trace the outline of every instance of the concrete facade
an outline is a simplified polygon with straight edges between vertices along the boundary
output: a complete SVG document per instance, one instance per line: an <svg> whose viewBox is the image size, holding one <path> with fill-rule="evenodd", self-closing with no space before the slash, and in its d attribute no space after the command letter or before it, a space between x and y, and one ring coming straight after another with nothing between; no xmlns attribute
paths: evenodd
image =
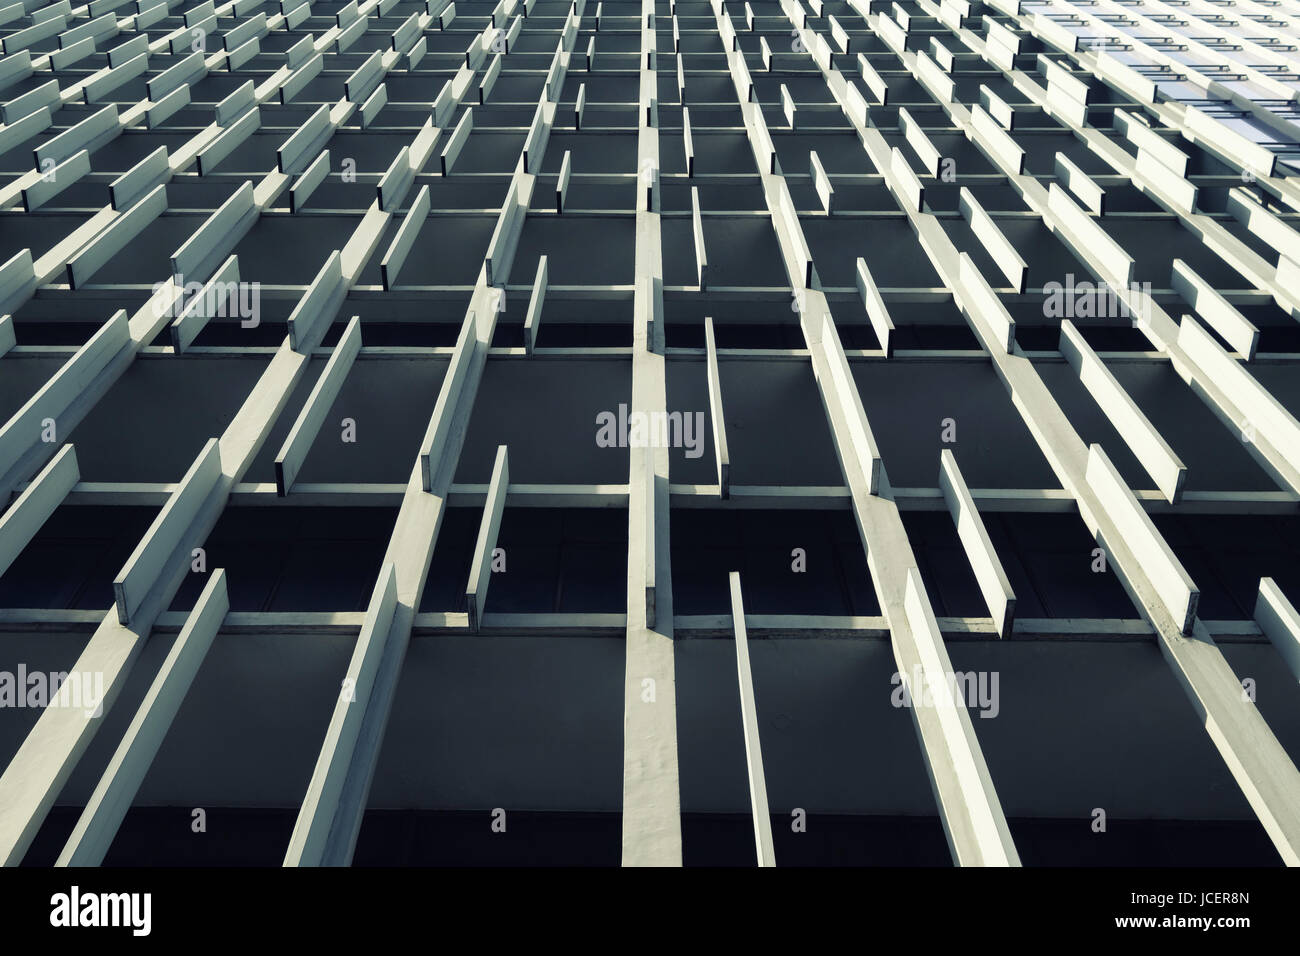
<svg viewBox="0 0 1300 956"><path fill-rule="evenodd" d="M796 0L437 0L16 3L0 16L0 861L31 864L728 864L1043 865L1300 863L1300 377L1300 6L1295 3Z"/></svg>

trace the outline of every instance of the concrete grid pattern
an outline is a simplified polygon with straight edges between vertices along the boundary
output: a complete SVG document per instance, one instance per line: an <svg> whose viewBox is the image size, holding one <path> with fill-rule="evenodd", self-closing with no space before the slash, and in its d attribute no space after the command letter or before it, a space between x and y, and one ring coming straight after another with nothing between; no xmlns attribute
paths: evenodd
<svg viewBox="0 0 1300 956"><path fill-rule="evenodd" d="M689 863L688 813L744 814L751 862L775 864L802 814L933 818L956 865L1020 865L1028 818L1074 819L1089 840L1103 817L1243 823L1261 831L1273 862L1300 862L1300 614L1300 521L1298 136L1300 5L1289 2L682 2L256 2L19 2L0 8L0 300L0 649L0 671L86 675L97 707L0 699L0 858L14 866L52 842L60 864L101 864L133 807L185 807L226 806L290 808L291 829L266 850L289 866L352 863L370 809L466 810L501 824L516 810L601 812L618 823L616 859L627 865Z"/></svg>

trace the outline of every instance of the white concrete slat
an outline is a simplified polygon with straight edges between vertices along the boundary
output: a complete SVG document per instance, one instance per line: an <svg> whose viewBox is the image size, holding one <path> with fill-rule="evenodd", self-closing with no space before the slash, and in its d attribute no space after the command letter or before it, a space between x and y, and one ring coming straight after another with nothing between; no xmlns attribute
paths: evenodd
<svg viewBox="0 0 1300 956"><path fill-rule="evenodd" d="M967 187L962 186L959 195L959 210L974 234L1000 269L1015 292L1024 294L1028 271L1027 264L993 219L984 209Z"/></svg>
<svg viewBox="0 0 1300 956"><path fill-rule="evenodd" d="M525 315L524 327L524 339L527 352L532 353L536 347L537 338L540 332L542 313L548 285L548 257L541 254Z"/></svg>
<svg viewBox="0 0 1300 956"><path fill-rule="evenodd" d="M1293 676L1300 682L1300 614L1271 577L1261 578L1253 618L1285 661Z"/></svg>
<svg viewBox="0 0 1300 956"><path fill-rule="evenodd" d="M1016 604L1016 597L952 452L947 448L941 451L938 483L980 590L993 620L996 632L1002 638L1011 637Z"/></svg>
<svg viewBox="0 0 1300 956"><path fill-rule="evenodd" d="M316 189L328 177L330 170L330 150L323 150L297 178L290 189L290 211L296 214L302 210Z"/></svg>
<svg viewBox="0 0 1300 956"><path fill-rule="evenodd" d="M1089 345L1071 321L1064 318L1061 325L1060 349L1067 362L1078 374L1081 382L1106 415L1112 425L1170 503L1177 503L1181 498L1186 475L1184 464Z"/></svg>
<svg viewBox="0 0 1300 956"><path fill-rule="evenodd" d="M470 631L477 631L481 625L487 595L493 570L494 554L509 488L509 466L507 445L500 445L497 450L488 487L487 497L471 561L466 597Z"/></svg>
<svg viewBox="0 0 1300 956"><path fill-rule="evenodd" d="M29 213L48 202L70 186L74 185L91 172L89 154L86 150L82 150L64 161L47 169L45 173L36 182L22 190L22 198L24 211Z"/></svg>
<svg viewBox="0 0 1300 956"><path fill-rule="evenodd" d="M159 185L163 185L171 179L172 171L169 165L167 147L160 146L110 184L110 195L112 208L119 211L125 210L141 197L147 194Z"/></svg>
<svg viewBox="0 0 1300 956"><path fill-rule="evenodd" d="M385 562L368 606L364 623L345 676L284 860L284 866L316 866L324 862L335 817L329 808L337 805L344 789L351 756L361 735L365 708L358 703L368 698L390 637L397 604L396 573L393 563Z"/></svg>
<svg viewBox="0 0 1300 956"><path fill-rule="evenodd" d="M73 446L67 443L0 517L0 577L4 574L63 501L80 479L79 467Z"/></svg>
<svg viewBox="0 0 1300 956"><path fill-rule="evenodd" d="M251 181L245 181L186 241L170 258L174 281L180 286L188 282L202 282L207 280L220 263L225 261L241 238L246 234L258 217L259 210L254 200L254 189Z"/></svg>
<svg viewBox="0 0 1300 956"><path fill-rule="evenodd" d="M725 414L723 406L716 344L712 317L705 317L706 362L706 374L712 430L714 441L715 458L719 489L719 497L724 500L730 497L730 464Z"/></svg>
<svg viewBox="0 0 1300 956"><path fill-rule="evenodd" d="M1089 447L1086 480L1127 546L1137 558L1163 604L1183 633L1191 633L1199 601L1199 590L1098 443ZM1108 547L1104 538L1098 538L1103 547Z"/></svg>
<svg viewBox="0 0 1300 956"><path fill-rule="evenodd" d="M1216 290L1192 270L1190 266L1181 259L1174 259L1172 263L1170 285L1204 321L1208 324L1247 361L1254 360L1259 340L1259 329L1247 319Z"/></svg>
<svg viewBox="0 0 1300 956"><path fill-rule="evenodd" d="M751 808L755 837L757 866L772 867L776 865L754 685L750 660L740 575L734 571L729 573L731 612L735 640L742 725Z"/></svg>
<svg viewBox="0 0 1300 956"><path fill-rule="evenodd" d="M214 570L160 668L56 862L55 866L100 866L160 748L211 645L229 611L225 569Z"/></svg>
<svg viewBox="0 0 1300 956"><path fill-rule="evenodd" d="M232 254L186 306L170 327L173 348L178 354L186 351L212 318L227 314L226 302L239 295L238 287L240 280L238 257ZM235 312L233 305L229 311L232 316Z"/></svg>
<svg viewBox="0 0 1300 956"><path fill-rule="evenodd" d="M170 559L198 514L220 483L222 466L218 440L212 437L207 442L145 534L114 579L113 584L118 621L123 625L131 624L133 615L162 573L164 563Z"/></svg>
<svg viewBox="0 0 1300 956"><path fill-rule="evenodd" d="M307 354L313 349L334 317L346 294L347 286L342 273L342 256L336 249L328 257L292 311L288 319L289 346L295 351Z"/></svg>
<svg viewBox="0 0 1300 956"><path fill-rule="evenodd" d="M418 192L380 264L381 278L385 290L393 288L420 231L428 220L431 204L429 187L426 183Z"/></svg>
<svg viewBox="0 0 1300 956"><path fill-rule="evenodd" d="M90 281L98 271L120 252L160 215L167 207L168 203L165 185L159 185L131 208L115 217L73 256L67 261L66 270L69 283L73 289L80 288Z"/></svg>
<svg viewBox="0 0 1300 956"><path fill-rule="evenodd" d="M336 401L362 345L360 318L355 315L349 322L283 443L274 460L277 494L282 497L289 494L329 412Z"/></svg>

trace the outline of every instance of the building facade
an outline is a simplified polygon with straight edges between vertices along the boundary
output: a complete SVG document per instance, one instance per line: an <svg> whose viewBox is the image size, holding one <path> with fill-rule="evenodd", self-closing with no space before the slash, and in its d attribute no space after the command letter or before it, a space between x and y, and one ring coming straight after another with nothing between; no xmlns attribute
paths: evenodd
<svg viewBox="0 0 1300 956"><path fill-rule="evenodd" d="M7 864L1270 865L1300 862L1300 333L1300 5L1291 0L905 0L348 0L14 1L0 14L0 860Z"/></svg>

